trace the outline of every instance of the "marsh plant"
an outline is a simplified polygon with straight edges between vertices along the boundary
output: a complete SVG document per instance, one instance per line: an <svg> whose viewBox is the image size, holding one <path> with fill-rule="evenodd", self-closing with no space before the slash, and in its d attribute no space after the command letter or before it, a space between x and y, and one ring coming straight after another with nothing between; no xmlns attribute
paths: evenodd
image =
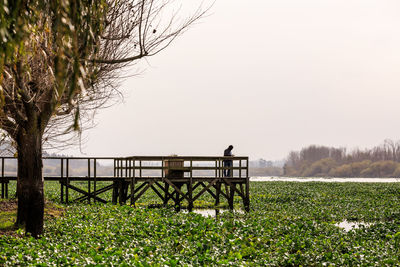
<svg viewBox="0 0 400 267"><path fill-rule="evenodd" d="M0 265L9 266L21 265L54 266L116 265L121 266L233 265L306 266L314 265L365 266L399 265L400 261L399 251L400 239L399 184L367 183L323 183L313 182L307 183L285 182L252 182L251 187L251 211L247 213L237 213L223 212L217 218L184 212L177 212L169 208L148 208L148 203L158 203L155 195L146 195L138 207L98 204L94 205L80 204L67 206L61 205L65 210L64 215L46 221L44 234L40 240L24 236L6 235L0 236ZM58 200L59 187L54 184L46 188L46 196L54 201ZM357 227L345 230L337 225L343 221L359 223ZM213 200L204 196L200 202L205 206ZM240 199L235 199L236 209L241 207Z"/></svg>

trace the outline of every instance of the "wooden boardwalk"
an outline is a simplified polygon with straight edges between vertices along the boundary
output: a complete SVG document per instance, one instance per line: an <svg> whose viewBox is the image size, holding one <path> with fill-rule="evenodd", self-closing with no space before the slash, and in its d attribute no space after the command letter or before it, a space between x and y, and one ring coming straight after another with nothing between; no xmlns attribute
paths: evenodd
<svg viewBox="0 0 400 267"><path fill-rule="evenodd" d="M216 207L220 203L221 197L226 199L230 209L233 209L235 195L241 199L245 210L249 210L250 201L249 190L249 172L248 157L205 157L201 156L191 157L136 156L115 158L107 157L43 157L44 167L46 167L46 161L60 162L57 166L58 170L49 174L44 171L44 181L60 181L60 200L65 203L88 201L107 203L107 201L99 195L112 190L112 202L123 204L127 202L133 205L149 190L153 191L161 200L165 206L172 200L176 209L180 209L182 202L187 201L188 209L192 210L195 202L204 194L208 194L214 199ZM16 159L11 157L1 157L1 198L9 198L9 181L16 180ZM99 175L99 162L109 162L113 173ZM84 162L84 175L75 173L70 163L79 161L82 169L82 162ZM83 188L71 183L73 181L87 182L87 187ZM70 190L78 192L80 196L74 199L70 198ZM224 161L232 161L231 167L224 167ZM104 181L112 182L104 186Z"/></svg>

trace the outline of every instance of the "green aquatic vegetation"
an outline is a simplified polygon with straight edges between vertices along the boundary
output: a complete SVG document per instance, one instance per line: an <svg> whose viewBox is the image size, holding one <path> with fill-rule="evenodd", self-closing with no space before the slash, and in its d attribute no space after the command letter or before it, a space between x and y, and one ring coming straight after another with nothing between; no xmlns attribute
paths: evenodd
<svg viewBox="0 0 400 267"><path fill-rule="evenodd" d="M15 222L14 218L16 217L16 212L14 211L4 211L0 212L0 230L6 230L12 228Z"/></svg>
<svg viewBox="0 0 400 267"><path fill-rule="evenodd" d="M264 265L281 266L338 265L365 266L398 265L400 261L400 184L335 183L253 182L251 186L251 209L249 213L223 212L217 218L205 217L195 213L176 212L168 208L146 208L146 203L159 203L154 195L149 193L138 208L107 204L86 205L86 203L67 206L63 216L56 218L47 218L44 237L37 240L29 237L7 236L0 236L0 265L11 266L17 265L56 266L84 265L127 266L248 265L257 266ZM357 227L347 231L335 225L345 220L351 222L365 222ZM48 196L56 196L57 185L52 187L46 187ZM213 201L206 195L199 203L207 205ZM238 197L235 201L235 207L241 207L241 202Z"/></svg>

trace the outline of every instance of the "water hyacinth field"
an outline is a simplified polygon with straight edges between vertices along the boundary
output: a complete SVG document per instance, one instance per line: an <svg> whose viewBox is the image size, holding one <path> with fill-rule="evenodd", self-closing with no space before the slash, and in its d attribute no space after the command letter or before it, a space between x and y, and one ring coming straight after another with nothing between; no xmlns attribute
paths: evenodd
<svg viewBox="0 0 400 267"><path fill-rule="evenodd" d="M251 182L251 210L248 214L241 211L233 212L221 212L218 217L204 216L196 213L176 212L171 208L149 208L148 204L157 204L156 197L150 194L135 208L128 206L93 204L89 205L85 203L66 206L58 204L65 209L64 215L46 220L44 236L38 240L18 234L0 236L0 266L28 265L41 266L81 266L85 265L116 266L174 266L221 265L226 266L255 265L289 266L330 265L342 266L375 265L400 265L400 183L356 183L288 182L278 181L276 182ZM55 204L59 201L57 184L46 183L47 198ZM212 200L205 197L198 203L198 208L212 206ZM238 198L235 203L236 209L242 209ZM221 208L227 207L227 203L222 203Z"/></svg>

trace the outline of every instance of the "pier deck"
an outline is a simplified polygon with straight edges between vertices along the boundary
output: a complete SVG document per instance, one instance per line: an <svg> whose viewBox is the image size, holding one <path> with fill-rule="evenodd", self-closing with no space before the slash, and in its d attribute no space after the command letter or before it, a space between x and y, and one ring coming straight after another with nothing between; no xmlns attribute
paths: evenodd
<svg viewBox="0 0 400 267"><path fill-rule="evenodd" d="M127 202L133 205L143 196L146 191L151 190L160 198L164 205L173 200L176 209L180 209L182 201L187 201L189 210L193 209L194 202L204 194L208 194L215 200L215 205L219 205L221 196L227 200L229 208L233 209L234 197L238 197L243 201L244 209L248 212L250 203L249 188L249 166L248 157L217 157L191 156L187 157L173 156L135 156L131 157L43 157L44 167L44 181L60 181L60 200L65 203L78 202L109 202L100 196L106 192L112 190L112 202L123 204ZM8 198L9 194L8 182L16 179L16 158L8 157L0 157L1 163L1 174L0 178L2 198ZM82 188L70 183L74 181L87 182L87 188ZM80 196L74 199L70 198L70 190L78 192ZM224 167L224 161L232 161L232 167ZM52 172L47 171L47 165L52 165ZM112 182L104 187L104 181ZM79 173L75 170L79 164Z"/></svg>

